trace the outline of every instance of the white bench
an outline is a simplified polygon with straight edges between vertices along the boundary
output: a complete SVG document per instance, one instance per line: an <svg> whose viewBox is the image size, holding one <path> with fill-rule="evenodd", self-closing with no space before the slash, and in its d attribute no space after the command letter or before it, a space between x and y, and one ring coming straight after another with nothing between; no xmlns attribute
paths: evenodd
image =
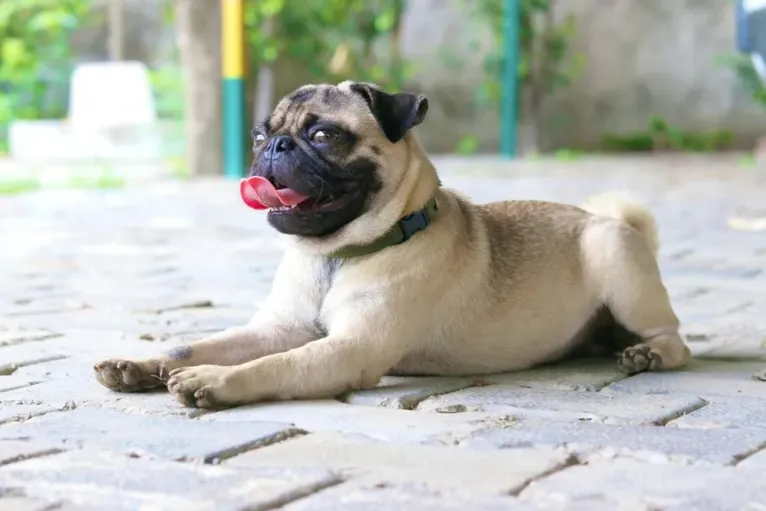
<svg viewBox="0 0 766 511"><path fill-rule="evenodd" d="M37 162L107 161L116 162L157 161L168 151L163 146L169 136L168 123L162 123L158 121L148 70L142 62L104 62L79 64L72 74L69 102L68 118L64 120L23 120L12 122L9 127L9 152L15 161ZM177 132L181 130L170 128Z"/></svg>

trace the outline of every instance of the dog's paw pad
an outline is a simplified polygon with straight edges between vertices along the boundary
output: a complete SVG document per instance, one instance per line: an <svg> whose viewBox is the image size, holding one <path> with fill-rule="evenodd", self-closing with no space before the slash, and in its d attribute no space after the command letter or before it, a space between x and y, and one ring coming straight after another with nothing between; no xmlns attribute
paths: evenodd
<svg viewBox="0 0 766 511"><path fill-rule="evenodd" d="M124 392L135 392L160 386L164 383L153 374L151 374L138 363L127 360L115 359L102 361L94 365L94 371L97 381L106 387L112 390Z"/></svg>
<svg viewBox="0 0 766 511"><path fill-rule="evenodd" d="M648 345L644 344L639 344L627 348L623 351L618 360L618 366L625 372L629 374L635 374L647 371L652 371L661 369L662 365L662 359L659 353Z"/></svg>

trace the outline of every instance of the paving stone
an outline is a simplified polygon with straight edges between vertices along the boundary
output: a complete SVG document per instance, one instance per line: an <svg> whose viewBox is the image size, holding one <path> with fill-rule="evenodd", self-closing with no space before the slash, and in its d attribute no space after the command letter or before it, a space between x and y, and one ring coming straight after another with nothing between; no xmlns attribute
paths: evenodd
<svg viewBox="0 0 766 511"><path fill-rule="evenodd" d="M505 415L485 413L435 414L417 413L410 411L373 407L355 406L331 400L306 401L269 403L240 407L203 415L198 420L202 422L215 422L223 424L242 423L253 421L277 421L291 424L301 429L313 432L344 432L350 434L360 434L377 440L413 444L423 443L452 445L458 439L472 432L491 427L499 427L513 420Z"/></svg>
<svg viewBox="0 0 766 511"><path fill-rule="evenodd" d="M120 433L163 450L173 438L158 425L170 420L183 441L206 453L208 438L248 431L250 421L287 423L312 431L338 432L344 439L383 440L397 444L397 449L419 444L438 446L461 444L467 449L495 451L503 443L481 440L480 435L526 432L515 440L524 448L538 441L547 446L564 445L593 464L629 448L631 458L688 463L732 463L745 456L735 470L762 465L763 400L766 384L752 376L766 369L763 346L766 329L766 240L759 232L737 230L730 218L763 218L763 189L766 173L735 171L736 163L711 163L710 158L682 164L662 158L591 161L587 158L564 164L547 160L500 163L493 159L439 159L444 183L481 202L511 198L535 198L576 203L603 189L628 189L652 209L659 221L662 246L659 266L698 359L687 372L643 375L625 380L611 362L574 361L524 372L482 376L482 383L511 387L528 401L510 414L501 400L485 404L494 412L465 411L467 404L446 405L437 413L385 408L412 408L424 399L461 390L460 378L391 379L388 386L348 395L350 405L333 401L272 403L187 418L203 412L180 407L167 393L116 394L100 387L92 378L92 363L102 358L148 356L170 347L166 341L190 341L217 330L246 321L265 298L284 246L263 215L246 214L237 198L236 188L223 180L161 183L115 191L56 191L0 198L0 235L6 243L0 253L0 331L56 331L64 336L46 339L0 336L0 373L14 372L12 376L0 376L0 420L73 407L80 413L129 413L135 421L75 419L70 428L83 436L69 446L115 447ZM640 498L620 493L618 487L599 498L588 496L573 502L534 502L535 508L566 510L667 508L642 504ZM709 404L671 421L666 428L603 425L592 420L639 422L651 419L658 399L707 400ZM413 489L396 486L353 491L372 506L383 491L400 508L421 509L406 502ZM63 508L118 509L124 502L88 500L62 503ZM27 494L1 497L0 508L6 509L10 498L35 506L47 499ZM210 300L215 307L170 309L193 299ZM584 394L621 396L614 405L595 406L604 397L580 398ZM214 435L186 429L188 424L219 428ZM0 438L12 427L21 432L26 423L0 424ZM448 499L426 488L423 503ZM305 500L319 503L324 495L341 495L329 489ZM568 423L585 411L591 420ZM55 416L68 417L71 411L48 413L49 421ZM480 497L474 492L466 493L466 503ZM635 398L635 410L626 411L630 398ZM42 382L35 386L11 389L29 382ZM61 360L43 362L51 352ZM672 418L658 413L659 423ZM511 414L539 419L514 419Z"/></svg>
<svg viewBox="0 0 766 511"><path fill-rule="evenodd" d="M472 388L427 399L417 406L417 410L430 411L457 410L503 413L520 418L544 418L552 420L568 420L587 421L614 424L663 424L683 414L703 406L705 402L698 398L687 396L653 396L649 398L624 394L620 395L591 392L583 392L525 389L509 385L492 385L488 386Z"/></svg>
<svg viewBox="0 0 766 511"><path fill-rule="evenodd" d="M743 459L742 461L737 464L737 468L748 469L756 469L761 471L766 470L766 446L760 446L764 448Z"/></svg>
<svg viewBox="0 0 766 511"><path fill-rule="evenodd" d="M268 510L339 482L337 477L327 471L268 467L249 470L232 470L225 467L169 462L128 457L108 452L72 451L13 464L0 468L0 487L21 488L29 497L60 500L97 509L133 511L137 509L178 510Z"/></svg>
<svg viewBox="0 0 766 511"><path fill-rule="evenodd" d="M51 412L61 409L48 404L40 403L30 403L28 404L3 404L0 407L0 425L26 419Z"/></svg>
<svg viewBox="0 0 766 511"><path fill-rule="evenodd" d="M59 344L52 343L54 341L41 341L41 342L18 344L5 347L0 347L0 375L13 373L18 367L66 358L70 351Z"/></svg>
<svg viewBox="0 0 766 511"><path fill-rule="evenodd" d="M675 371L652 373L643 373L623 381L612 384L603 389L602 393L652 395L665 395L690 394L704 398L719 396L766 398L766 385L753 376L764 367L764 363L755 362L693 361L686 368Z"/></svg>
<svg viewBox="0 0 766 511"><path fill-rule="evenodd" d="M82 377L67 379L57 379L41 383L32 387L24 387L11 391L0 393L0 405L30 403L51 405L60 408L106 408L133 414L164 416L191 417L199 414L198 410L186 407L179 403L163 389L139 393L124 393L112 391L102 386L93 378Z"/></svg>
<svg viewBox="0 0 766 511"><path fill-rule="evenodd" d="M607 451L665 461L672 460L683 462L701 461L718 464L728 464L733 463L757 450L766 443L766 432L762 429L692 429L643 426L628 426L581 423L522 421L499 429L488 429L474 433L460 443L461 446L479 449L502 449L535 446L566 447L578 455L589 456L595 451Z"/></svg>
<svg viewBox="0 0 766 511"><path fill-rule="evenodd" d="M761 508L766 500L766 479L761 471L748 471L730 467L688 466L650 463L627 459L617 459L593 463L586 466L574 466L534 482L521 493L521 497L536 502L565 502L619 495L621 499L634 499L650 505L652 509L679 511L755 510Z"/></svg>
<svg viewBox="0 0 766 511"><path fill-rule="evenodd" d="M359 510L380 511L461 511L470 510L547 511L657 511L637 500L619 499L597 499L585 498L575 502L533 502L506 495L487 495L474 492L446 491L434 490L422 485L408 484L372 483L361 484L356 481L332 487L287 505L280 509L286 511L355 511Z"/></svg>
<svg viewBox="0 0 766 511"><path fill-rule="evenodd" d="M507 385L516 385L523 388L555 390L597 391L609 384L626 378L625 374L618 369L614 360L585 359L577 359L524 371L486 376L481 380L488 383Z"/></svg>
<svg viewBox="0 0 766 511"><path fill-rule="evenodd" d="M352 392L343 397L344 402L355 405L376 406L399 409L412 409L420 402L429 397L470 387L475 380L467 378L433 377L407 377L385 376L376 388Z"/></svg>
<svg viewBox="0 0 766 511"><path fill-rule="evenodd" d="M202 460L208 462L228 457L243 451L300 433L296 429L277 422L251 422L236 429L228 425L171 417L160 417L125 414L114 410L82 408L33 418L22 423L9 423L0 428L0 439L32 438L37 441L69 447L93 446L136 455L181 460Z"/></svg>
<svg viewBox="0 0 766 511"><path fill-rule="evenodd" d="M721 398L715 397L706 406L671 421L666 425L670 427L691 428L755 428L766 429L766 408L762 399L727 397Z"/></svg>
<svg viewBox="0 0 766 511"><path fill-rule="evenodd" d="M81 359L66 359L60 361L28 368L33 376L44 380L40 383L0 393L0 404L42 403L61 408L85 408L100 407L131 413L150 415L187 417L199 414L198 410L180 405L164 388L140 393L125 393L112 391L99 384L94 378L92 368L93 362Z"/></svg>
<svg viewBox="0 0 766 511"><path fill-rule="evenodd" d="M424 484L433 489L449 490L458 488L479 492L509 493L519 489L534 477L565 466L570 460L566 452L549 449L511 449L499 451L478 451L453 447L399 445L330 433L316 433L299 437L239 455L224 462L227 466L256 467L275 465L286 467L304 467L325 468L341 474L346 478L370 477L387 482L405 483L410 482Z"/></svg>
<svg viewBox="0 0 766 511"><path fill-rule="evenodd" d="M11 328L12 329L4 329L0 328L0 347L13 345L14 344L20 344L24 342L31 342L44 340L60 336L59 333L48 330L31 330Z"/></svg>
<svg viewBox="0 0 766 511"><path fill-rule="evenodd" d="M705 341L698 344L700 349L694 350L694 358L701 359L735 361L759 361L766 366L766 327L759 326L754 318L744 317L741 312L727 314L716 320L692 327L687 325L683 328L684 334ZM761 316L766 304L758 304L754 313Z"/></svg>
<svg viewBox="0 0 766 511"><path fill-rule="evenodd" d="M20 461L26 459L60 452L61 449L47 444L25 440L0 440L0 466ZM0 434L2 434L2 429L0 429Z"/></svg>
<svg viewBox="0 0 766 511"><path fill-rule="evenodd" d="M353 482L332 487L303 499L291 503L279 509L283 511L404 511L463 511L471 509L486 511L538 511L540 508L531 503L509 496L475 494L455 491L438 491L414 484L369 483L365 485Z"/></svg>
<svg viewBox="0 0 766 511"><path fill-rule="evenodd" d="M21 388L23 388L36 383L36 380L28 377L22 376L15 374L10 375L0 375L0 392L4 392Z"/></svg>
<svg viewBox="0 0 766 511"><path fill-rule="evenodd" d="M25 497L22 492L16 489L12 489L4 494L2 489L0 489L0 508L4 511L94 511L98 511L91 507L68 504L57 499L38 499Z"/></svg>

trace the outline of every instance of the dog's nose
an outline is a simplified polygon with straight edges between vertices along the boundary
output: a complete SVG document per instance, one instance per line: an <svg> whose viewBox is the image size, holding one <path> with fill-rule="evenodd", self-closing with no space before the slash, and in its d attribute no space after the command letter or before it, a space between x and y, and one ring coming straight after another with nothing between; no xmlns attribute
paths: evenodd
<svg viewBox="0 0 766 511"><path fill-rule="evenodd" d="M271 151L278 153L286 152L291 150L295 147L295 143L291 137L287 136L278 136L273 139L271 143Z"/></svg>

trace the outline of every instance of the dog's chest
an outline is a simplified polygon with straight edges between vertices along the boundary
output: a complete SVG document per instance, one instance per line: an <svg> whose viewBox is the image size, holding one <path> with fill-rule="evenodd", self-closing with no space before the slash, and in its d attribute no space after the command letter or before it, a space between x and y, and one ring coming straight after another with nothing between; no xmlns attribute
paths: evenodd
<svg viewBox="0 0 766 511"><path fill-rule="evenodd" d="M314 326L323 337L328 335L328 327L330 312L328 309L327 299L330 294L339 269L342 264L341 260L328 258L323 260L317 272L315 285L316 287L318 299L316 318L314 320Z"/></svg>
<svg viewBox="0 0 766 511"><path fill-rule="evenodd" d="M335 261L325 265L322 271L322 276L317 280L319 301L315 326L324 336L332 329L332 325L360 319L374 313L384 300L385 287L382 283L371 281L367 276L363 276L352 266L344 266L344 261Z"/></svg>

